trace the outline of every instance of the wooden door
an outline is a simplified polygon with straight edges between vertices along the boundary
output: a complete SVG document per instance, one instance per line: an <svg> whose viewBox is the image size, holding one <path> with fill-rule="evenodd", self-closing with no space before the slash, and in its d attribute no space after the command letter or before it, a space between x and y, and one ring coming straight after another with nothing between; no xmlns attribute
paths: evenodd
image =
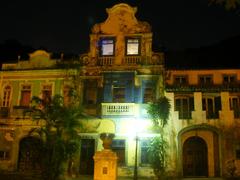
<svg viewBox="0 0 240 180"><path fill-rule="evenodd" d="M189 176L196 177L207 177L208 175L208 165L207 150L207 146L205 142L202 138L196 136L188 139L184 142L183 149L183 175L189 177Z"/></svg>

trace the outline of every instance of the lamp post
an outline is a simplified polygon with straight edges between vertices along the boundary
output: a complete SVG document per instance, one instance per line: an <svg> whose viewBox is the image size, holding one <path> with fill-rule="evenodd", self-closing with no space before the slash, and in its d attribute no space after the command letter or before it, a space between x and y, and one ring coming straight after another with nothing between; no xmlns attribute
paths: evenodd
<svg viewBox="0 0 240 180"><path fill-rule="evenodd" d="M136 140L135 155L135 160L134 169L134 173L133 180L138 180L138 169L137 164L138 166L137 162L138 164L138 139L139 141L137 134L136 135Z"/></svg>

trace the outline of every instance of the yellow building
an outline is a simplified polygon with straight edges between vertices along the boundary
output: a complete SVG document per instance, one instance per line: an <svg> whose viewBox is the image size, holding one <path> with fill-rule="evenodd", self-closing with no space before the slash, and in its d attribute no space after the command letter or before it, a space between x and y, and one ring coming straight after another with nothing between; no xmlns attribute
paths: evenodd
<svg viewBox="0 0 240 180"><path fill-rule="evenodd" d="M21 171L32 170L31 162L36 160L31 154L32 145L27 152L20 150L29 142L34 142L33 137L29 137L28 133L32 127L39 127L39 125L28 117L23 116L23 111L30 106L31 96L37 96L44 98L58 94L65 96L66 90L76 82L81 95L81 101L84 111L90 118L84 122L86 129L79 133L81 144L79 158L76 162L80 174L93 174L93 156L95 152L102 149L102 143L99 137L99 133L108 132L116 134L111 148L118 154L118 176L132 176L136 157L137 157L138 176L154 176L147 157L147 150L150 138L156 135L147 128L151 125L146 109L147 105L164 93L170 100L172 108L168 126L169 154L168 173L172 176L196 176L217 177L226 175L228 164L234 161L237 168L236 173L240 172L240 135L237 130L239 123L239 90L240 70L178 70L164 69L164 53L152 51L152 37L151 26L146 22L139 21L135 16L137 9L122 3L106 9L108 16L104 22L94 25L90 35L90 51L82 55L65 69L62 65L66 62L62 59L52 59L50 53L40 50L33 52L28 60L20 60L14 64L3 64L0 74L0 102L1 106L0 113L0 170L11 171ZM72 83L71 75L77 76L77 81ZM137 144L137 155L135 153Z"/></svg>

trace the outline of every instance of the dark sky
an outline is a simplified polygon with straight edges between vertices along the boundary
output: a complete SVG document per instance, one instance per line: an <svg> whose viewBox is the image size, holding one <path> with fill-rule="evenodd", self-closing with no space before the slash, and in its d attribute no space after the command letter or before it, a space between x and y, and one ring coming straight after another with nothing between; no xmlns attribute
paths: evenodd
<svg viewBox="0 0 240 180"><path fill-rule="evenodd" d="M209 6L208 0L137 0L127 1L105 0L67 0L63 1L59 0L7 0L0 2L0 44L9 39L18 39L22 44L32 46L36 48L41 47L45 47L50 51L82 53L88 50L89 35L91 27L96 23L103 22L107 17L105 9L110 7L119 2L126 2L133 6L138 6L138 11L136 15L139 20L149 22L152 27L154 35L154 47L157 48L164 46L170 49L177 49L192 48L210 45L222 40L233 36L240 35L240 10L228 11L220 6Z"/></svg>

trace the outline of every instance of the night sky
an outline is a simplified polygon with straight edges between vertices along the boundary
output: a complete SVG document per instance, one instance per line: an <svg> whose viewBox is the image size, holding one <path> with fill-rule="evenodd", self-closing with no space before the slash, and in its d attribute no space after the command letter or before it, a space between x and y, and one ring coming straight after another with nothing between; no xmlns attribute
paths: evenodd
<svg viewBox="0 0 240 180"><path fill-rule="evenodd" d="M105 0L68 0L63 1L59 0L9 0L0 2L0 45L7 39L16 39L22 44L31 46L35 48L44 47L50 51L55 52L71 52L79 54L87 51L89 47L89 34L92 26L96 23L103 22L107 17L105 9L111 7L117 3L122 2L128 3L129 5L138 7L138 11L136 15L139 20L149 22L152 27L154 38L153 44L155 49L163 47L170 49L175 49L196 48L211 45L227 38L240 35L240 13L239 9L231 11L226 11L223 6L212 5L210 6L208 0L137 0L127 1Z"/></svg>

